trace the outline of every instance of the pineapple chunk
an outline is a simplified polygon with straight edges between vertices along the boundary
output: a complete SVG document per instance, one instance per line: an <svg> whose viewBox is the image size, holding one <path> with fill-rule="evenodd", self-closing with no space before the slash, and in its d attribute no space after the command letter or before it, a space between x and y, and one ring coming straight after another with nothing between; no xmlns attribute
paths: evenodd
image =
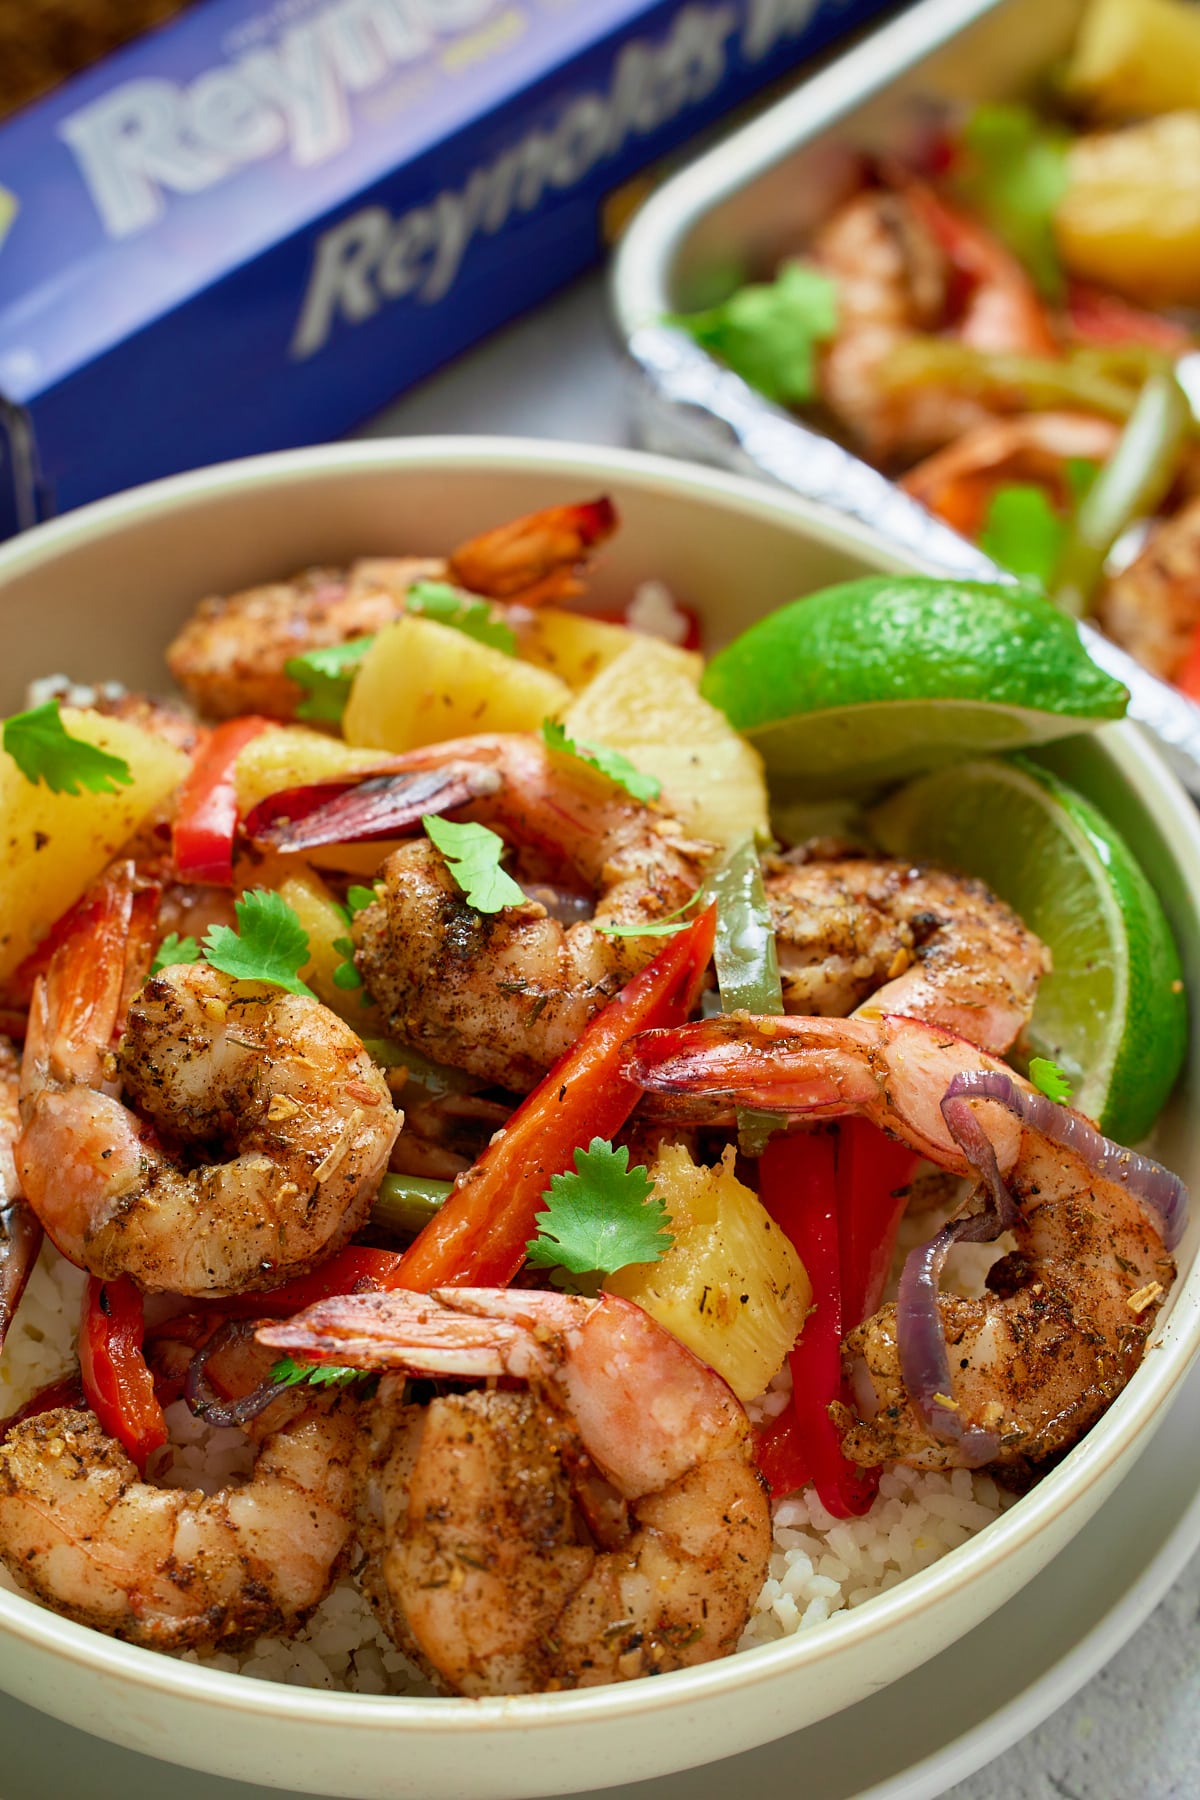
<svg viewBox="0 0 1200 1800"><path fill-rule="evenodd" d="M710 1169L696 1166L683 1146L664 1146L651 1168L656 1193L671 1217L672 1247L657 1263L630 1265L607 1277L604 1287L637 1303L722 1376L743 1403L763 1392L790 1350L811 1305L811 1287L804 1267L787 1237L771 1219L756 1196L734 1174L734 1148L729 1146L720 1165Z"/></svg>
<svg viewBox="0 0 1200 1800"><path fill-rule="evenodd" d="M342 725L349 744L401 752L468 733L537 731L546 717L558 717L570 700L570 688L555 675L468 638L465 634L419 615L407 615L380 633L358 669Z"/></svg>
<svg viewBox="0 0 1200 1800"><path fill-rule="evenodd" d="M234 773L239 813L242 817L266 797L293 788L342 780L380 768L383 760L377 752L354 748L324 733L297 726L270 726L249 742L240 753Z"/></svg>
<svg viewBox="0 0 1200 1800"><path fill-rule="evenodd" d="M1200 13L1190 0L1092 0L1084 14L1065 81L1069 92L1083 101L1091 113L1115 119L1161 114L1194 106L1200 93Z"/></svg>
<svg viewBox="0 0 1200 1800"><path fill-rule="evenodd" d="M542 607L531 614L528 623L518 629L518 646L520 657L556 674L574 690L582 689L623 652L646 643L646 637L614 623L552 607ZM694 684L698 682L704 661L699 654L661 643L656 646L675 662Z"/></svg>
<svg viewBox="0 0 1200 1800"><path fill-rule="evenodd" d="M310 960L300 971L301 978L311 987L321 1001L349 1023L361 1035L383 1035L377 1007L372 1003L364 1006L364 988L343 988L333 978L335 969L348 960L342 950L335 947L336 941L348 938L350 929L345 913L331 892L314 872L299 868L277 884L280 895L294 911L308 936Z"/></svg>
<svg viewBox="0 0 1200 1800"><path fill-rule="evenodd" d="M724 846L749 830L768 835L767 793L760 754L736 733L723 714L698 694L692 681L679 669L679 651L642 637L611 664L569 705L563 720L568 734L578 741L601 743L622 752L640 771L657 776L663 784L663 804L691 830Z"/></svg>
<svg viewBox="0 0 1200 1800"><path fill-rule="evenodd" d="M1068 157L1068 185L1055 214L1055 233L1064 263L1071 273L1108 287L1136 302L1149 305L1200 302L1200 111L1180 111L1120 130L1081 137L1072 144Z"/></svg>
<svg viewBox="0 0 1200 1800"><path fill-rule="evenodd" d="M190 765L187 754L134 723L64 706L60 713L66 732L125 760L133 780L113 793L52 793L46 785L30 783L10 757L0 750L0 815L3 819L5 854L0 872L0 976L6 976L22 961L52 925L79 897L120 848L184 778Z"/></svg>

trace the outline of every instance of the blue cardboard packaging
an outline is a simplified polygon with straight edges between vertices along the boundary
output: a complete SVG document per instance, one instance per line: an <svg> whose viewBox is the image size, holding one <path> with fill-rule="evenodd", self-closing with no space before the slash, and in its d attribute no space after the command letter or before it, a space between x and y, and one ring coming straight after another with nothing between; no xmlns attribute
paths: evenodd
<svg viewBox="0 0 1200 1800"><path fill-rule="evenodd" d="M633 173L826 42L879 10L883 0L272 0L205 0L0 126L0 537L90 499L181 468L333 436L579 271L600 252L602 201Z"/></svg>

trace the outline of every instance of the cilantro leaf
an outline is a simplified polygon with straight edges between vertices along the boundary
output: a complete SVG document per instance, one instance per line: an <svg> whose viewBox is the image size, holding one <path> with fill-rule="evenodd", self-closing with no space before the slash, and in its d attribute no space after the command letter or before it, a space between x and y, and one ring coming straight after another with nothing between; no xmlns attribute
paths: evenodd
<svg viewBox="0 0 1200 1800"><path fill-rule="evenodd" d="M340 724L358 668L375 639L372 635L316 649L288 659L284 664L285 673L307 691L296 708L296 717L304 721L336 725Z"/></svg>
<svg viewBox="0 0 1200 1800"><path fill-rule="evenodd" d="M771 284L745 284L720 305L702 311L668 318L768 398L786 405L813 400L816 392L816 346L832 338L837 328L837 286L832 278L813 267L794 261L786 263Z"/></svg>
<svg viewBox="0 0 1200 1800"><path fill-rule="evenodd" d="M499 866L506 847L502 838L486 827L472 823L461 824L433 815L424 815L421 822L428 836L445 858L451 874L472 907L483 913L497 913L507 906L522 904L526 897L518 883Z"/></svg>
<svg viewBox="0 0 1200 1800"><path fill-rule="evenodd" d="M605 935L618 938L635 937L664 937L673 935L686 928L692 922L681 917L693 907L704 891L702 885L676 910L657 921L624 925L596 924L595 929Z"/></svg>
<svg viewBox="0 0 1200 1800"><path fill-rule="evenodd" d="M332 948L340 953L344 960L335 966L332 971L332 980L339 989L354 990L363 987L362 977L354 963L355 945L350 937L344 936L333 940Z"/></svg>
<svg viewBox="0 0 1200 1800"><path fill-rule="evenodd" d="M1054 237L1054 215L1068 183L1067 154L1070 139L1064 131L1049 128L1025 106L1008 104L985 104L975 109L963 132L962 143L968 166L960 184L964 196L1025 266L1042 294L1053 301L1061 297L1064 285Z"/></svg>
<svg viewBox="0 0 1200 1800"><path fill-rule="evenodd" d="M999 487L991 499L980 536L980 546L993 560L1022 578L1034 582L1047 592L1052 585L1068 534L1068 523L1054 509L1044 489L1034 484L1014 483Z"/></svg>
<svg viewBox="0 0 1200 1800"><path fill-rule="evenodd" d="M1071 1099L1073 1090L1072 1085L1061 1068L1049 1058L1033 1057L1029 1065L1029 1079L1044 1095L1056 1103L1065 1104Z"/></svg>
<svg viewBox="0 0 1200 1800"><path fill-rule="evenodd" d="M496 649L510 656L515 655L517 645L516 634L504 621L493 618L490 606L485 602L464 594L448 584L426 581L413 584L408 590L406 605L409 611L416 612L459 631L478 642Z"/></svg>
<svg viewBox="0 0 1200 1800"><path fill-rule="evenodd" d="M151 962L150 973L156 974L166 967L194 963L200 959L201 953L197 941L191 935L180 938L177 933L172 932L165 937L159 945Z"/></svg>
<svg viewBox="0 0 1200 1800"><path fill-rule="evenodd" d="M346 897L346 906L351 918L375 902L378 897L375 887L353 884L348 887Z"/></svg>
<svg viewBox="0 0 1200 1800"><path fill-rule="evenodd" d="M116 794L120 785L132 785L133 777L127 762L81 739L70 736L62 722L59 701L53 698L40 706L12 716L3 723L2 744L27 780L36 785L43 780L51 792L76 796L84 789L94 794Z"/></svg>
<svg viewBox="0 0 1200 1800"><path fill-rule="evenodd" d="M310 960L309 939L295 912L277 892L260 889L245 892L235 906L238 930L218 924L210 927L203 942L203 954L210 966L236 979L271 983L296 994L312 996L312 990L299 978L298 971Z"/></svg>
<svg viewBox="0 0 1200 1800"><path fill-rule="evenodd" d="M1090 491L1100 471L1100 465L1090 459L1075 457L1065 459L1063 473L1067 489L1070 496L1072 513L1076 513Z"/></svg>
<svg viewBox="0 0 1200 1800"><path fill-rule="evenodd" d="M665 1228L671 1223L662 1201L653 1197L653 1185L645 1165L629 1169L629 1148L616 1148L597 1136L586 1150L574 1150L575 1173L554 1175L545 1196L549 1209L537 1215L538 1236L527 1244L528 1260L538 1266L555 1266L580 1274L598 1270L608 1274L631 1263L658 1261L675 1243Z"/></svg>
<svg viewBox="0 0 1200 1800"><path fill-rule="evenodd" d="M313 1387L347 1385L352 1382L367 1378L368 1371L328 1364L304 1364L286 1355L271 1368L271 1380L280 1387L302 1384L307 1384Z"/></svg>
<svg viewBox="0 0 1200 1800"><path fill-rule="evenodd" d="M543 740L551 750L589 763L640 802L655 802L661 794L661 782L652 775L642 773L620 752L600 744L569 738L561 722L545 719L541 728Z"/></svg>

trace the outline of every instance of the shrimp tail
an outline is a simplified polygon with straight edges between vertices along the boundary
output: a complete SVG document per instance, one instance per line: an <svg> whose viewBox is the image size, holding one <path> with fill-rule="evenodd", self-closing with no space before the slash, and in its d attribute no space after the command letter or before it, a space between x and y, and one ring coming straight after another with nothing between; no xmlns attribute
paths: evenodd
<svg viewBox="0 0 1200 1800"><path fill-rule="evenodd" d="M75 912L70 931L56 947L44 976L35 981L21 1073L22 1104L44 1087L48 1078L64 1082L75 1081L102 1090L105 1084L104 1060L122 1032L128 1007L149 970L162 889L139 876L132 860L112 864L90 889Z"/></svg>
<svg viewBox="0 0 1200 1800"><path fill-rule="evenodd" d="M373 1370L403 1370L417 1374L482 1378L517 1372L521 1346L535 1318L541 1329L565 1329L580 1323L594 1310L594 1303L555 1295L509 1295L502 1290L464 1289L421 1294L407 1290L333 1297L320 1302L292 1319L260 1326L258 1342L306 1361Z"/></svg>
<svg viewBox="0 0 1200 1800"><path fill-rule="evenodd" d="M1 1349L41 1249L43 1234L40 1222L23 1198L16 1197L0 1205L0 1345Z"/></svg>
<svg viewBox="0 0 1200 1800"><path fill-rule="evenodd" d="M655 1092L717 1094L738 1105L772 1110L810 1121L858 1114L866 1117L945 1169L966 1175L972 1168L941 1114L941 1101L954 1078L964 1069L1011 1073L1001 1061L944 1027L898 1015L861 1013L849 1019L735 1014L636 1037L626 1054L624 1069L639 1086ZM1001 1168L1009 1167L1016 1156L1020 1128L1001 1123L995 1142Z"/></svg>
<svg viewBox="0 0 1200 1800"><path fill-rule="evenodd" d="M583 590L576 574L590 551L613 534L619 522L615 506L605 495L592 501L549 508L511 521L462 544L452 554L447 565L451 578L471 591L496 599L534 605L570 598Z"/></svg>
<svg viewBox="0 0 1200 1800"><path fill-rule="evenodd" d="M253 814L245 825L255 842L289 854L327 845L403 836L419 827L423 816L453 811L477 799L493 795L501 786L502 775L492 768L452 760L440 768L372 776L330 798L298 817L288 801L301 800L305 790L270 797L271 821L260 825Z"/></svg>

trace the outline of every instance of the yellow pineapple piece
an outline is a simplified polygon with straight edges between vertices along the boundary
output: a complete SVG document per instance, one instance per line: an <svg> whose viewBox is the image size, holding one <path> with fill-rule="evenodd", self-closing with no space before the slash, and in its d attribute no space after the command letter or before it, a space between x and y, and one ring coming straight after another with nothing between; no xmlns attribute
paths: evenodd
<svg viewBox="0 0 1200 1800"><path fill-rule="evenodd" d="M190 765L188 755L135 723L63 706L60 719L66 732L126 761L133 781L111 793L52 793L44 783L31 783L8 754L0 750L0 814L3 818L4 855L0 863L0 976L9 974L35 946L56 919L76 901L124 843L182 781Z"/></svg>
<svg viewBox="0 0 1200 1800"><path fill-rule="evenodd" d="M527 624L518 627L518 652L522 658L556 674L574 690L582 689L623 652L646 644L647 637L620 625L552 607L542 607L532 613ZM651 639L694 683L698 683L703 664L701 655Z"/></svg>
<svg viewBox="0 0 1200 1800"><path fill-rule="evenodd" d="M658 1262L628 1266L607 1277L604 1287L637 1303L719 1373L743 1402L765 1390L795 1341L811 1304L810 1282L795 1249L752 1192L734 1175L734 1147L728 1147L721 1163L711 1169L695 1165L684 1146L664 1146L650 1170L656 1193L670 1215L673 1246Z"/></svg>
<svg viewBox="0 0 1200 1800"><path fill-rule="evenodd" d="M267 796L298 787L339 781L378 769L384 761L377 752L352 747L325 733L298 726L270 726L250 741L240 753L234 771L239 814L243 817Z"/></svg>
<svg viewBox="0 0 1200 1800"><path fill-rule="evenodd" d="M724 845L749 831L768 834L767 791L760 754L737 734L724 715L699 695L691 679L679 669L679 651L644 637L623 652L567 707L563 723L575 740L597 742L620 751L641 771L658 777L663 786L663 804L693 832Z"/></svg>
<svg viewBox="0 0 1200 1800"><path fill-rule="evenodd" d="M1146 305L1200 302L1200 111L1179 111L1113 132L1098 133L1076 139L1068 154L1068 185L1055 213L1055 234L1063 261L1070 272Z"/></svg>
<svg viewBox="0 0 1200 1800"><path fill-rule="evenodd" d="M418 615L405 616L379 634L358 669L343 720L344 737L352 745L400 752L467 734L538 731L544 718L560 716L570 699L570 688L554 674L473 640L461 632Z"/></svg>

